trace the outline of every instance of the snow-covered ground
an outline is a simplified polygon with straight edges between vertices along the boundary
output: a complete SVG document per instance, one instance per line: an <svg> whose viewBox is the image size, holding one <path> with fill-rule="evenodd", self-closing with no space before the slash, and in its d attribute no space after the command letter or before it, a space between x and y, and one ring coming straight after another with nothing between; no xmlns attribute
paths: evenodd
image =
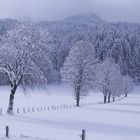
<svg viewBox="0 0 140 140"><path fill-rule="evenodd" d="M109 104L97 104L102 101L102 94L96 93L90 93L90 96L82 100L82 103L94 103L93 105L80 107L81 108L75 108L56 110L45 111L39 112L20 114L16 114L12 116L6 115L0 116L0 139L4 140L5 128L7 124L10 128L10 136L11 140L26 140L24 139L31 140L80 140L80 136L82 129L86 129L86 140L140 140L140 95L139 93L140 89L139 87L136 87L135 91L125 99ZM42 91L36 90L34 92L35 94L31 93L25 97L21 92L21 90L19 90L16 96L15 101L15 107L34 106L48 105L48 106L61 104L66 103L68 104L75 103L74 97L71 95L72 91L69 86L59 85L51 85L46 92L47 93L49 92L49 94L44 94L45 92L39 93ZM1 87L0 94L0 106L6 109L9 96L9 90L5 87Z"/></svg>
<svg viewBox="0 0 140 140"><path fill-rule="evenodd" d="M26 94L26 96L23 92L22 89L19 88L17 92L15 97L15 101L14 106L15 110L18 108L22 110L25 106L25 108L31 107L29 108L35 107L33 108L48 106L50 107L60 105L66 104L70 105L71 104L75 104L75 99L73 95L73 92L70 86L66 85L61 85L62 84L58 85L48 85L47 89L45 91L37 89L33 91L28 91ZM0 87L0 107L4 108L3 109L3 112L6 113L6 111L9 99L9 95L10 91L9 87ZM91 92L90 94L91 95L86 97L81 100L81 103L95 103L102 102L102 94L96 94L96 98L93 97L95 97L95 93Z"/></svg>

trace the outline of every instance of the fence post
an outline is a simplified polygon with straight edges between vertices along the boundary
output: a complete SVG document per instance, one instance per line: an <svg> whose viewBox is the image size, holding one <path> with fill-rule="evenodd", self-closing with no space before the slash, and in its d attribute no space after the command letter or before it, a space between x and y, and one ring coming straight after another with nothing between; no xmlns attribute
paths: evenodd
<svg viewBox="0 0 140 140"><path fill-rule="evenodd" d="M65 109L65 104L63 104L63 108Z"/></svg>
<svg viewBox="0 0 140 140"><path fill-rule="evenodd" d="M2 108L0 108L0 115L2 115Z"/></svg>
<svg viewBox="0 0 140 140"><path fill-rule="evenodd" d="M38 113L40 111L38 107L37 109Z"/></svg>
<svg viewBox="0 0 140 140"><path fill-rule="evenodd" d="M8 139L9 135L9 128L10 127L6 126L6 136Z"/></svg>
<svg viewBox="0 0 140 140"><path fill-rule="evenodd" d="M25 108L23 108L23 113L26 113Z"/></svg>
<svg viewBox="0 0 140 140"><path fill-rule="evenodd" d="M28 112L30 112L30 106L28 109Z"/></svg>
<svg viewBox="0 0 140 140"><path fill-rule="evenodd" d="M32 112L35 112L34 107L32 107Z"/></svg>
<svg viewBox="0 0 140 140"><path fill-rule="evenodd" d="M82 133L81 140L85 140L86 134L85 128L84 130L83 128Z"/></svg>
<svg viewBox="0 0 140 140"><path fill-rule="evenodd" d="M48 110L50 110L49 105L47 109Z"/></svg>
<svg viewBox="0 0 140 140"><path fill-rule="evenodd" d="M46 106L44 106L44 110L46 110Z"/></svg>
<svg viewBox="0 0 140 140"><path fill-rule="evenodd" d="M43 111L43 107L41 105L40 110Z"/></svg>

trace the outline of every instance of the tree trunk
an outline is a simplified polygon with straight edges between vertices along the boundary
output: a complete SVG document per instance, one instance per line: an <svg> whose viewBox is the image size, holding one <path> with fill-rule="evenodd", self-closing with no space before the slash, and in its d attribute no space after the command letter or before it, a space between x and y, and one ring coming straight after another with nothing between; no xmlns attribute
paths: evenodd
<svg viewBox="0 0 140 140"><path fill-rule="evenodd" d="M80 100L79 97L77 97L76 102L76 106L79 107Z"/></svg>
<svg viewBox="0 0 140 140"><path fill-rule="evenodd" d="M107 97L108 96L104 95L104 103L106 103Z"/></svg>
<svg viewBox="0 0 140 140"><path fill-rule="evenodd" d="M77 91L76 96L76 106L79 107L80 103L80 87L77 87L77 89L76 93Z"/></svg>
<svg viewBox="0 0 140 140"><path fill-rule="evenodd" d="M85 138L86 136L86 132L83 128L82 132L82 136L81 134L82 138L81 136L82 140L83 140L87 139Z"/></svg>
<svg viewBox="0 0 140 140"><path fill-rule="evenodd" d="M14 97L17 87L17 85L13 85L15 86L11 87L11 92L9 100L9 104L7 112L8 113L10 114L13 113L13 109L14 101Z"/></svg>
<svg viewBox="0 0 140 140"><path fill-rule="evenodd" d="M115 97L113 95L113 103L115 101Z"/></svg>
<svg viewBox="0 0 140 140"><path fill-rule="evenodd" d="M127 93L125 93L125 97L127 97Z"/></svg>
<svg viewBox="0 0 140 140"><path fill-rule="evenodd" d="M110 103L111 92L110 94L109 92L108 97L108 103Z"/></svg>

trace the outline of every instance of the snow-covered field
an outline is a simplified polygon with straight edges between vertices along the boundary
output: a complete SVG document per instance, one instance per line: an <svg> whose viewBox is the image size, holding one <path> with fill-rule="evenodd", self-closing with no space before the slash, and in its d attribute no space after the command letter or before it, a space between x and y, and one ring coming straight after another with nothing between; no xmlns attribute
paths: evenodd
<svg viewBox="0 0 140 140"><path fill-rule="evenodd" d="M5 134L5 126L8 125L10 129L10 140L80 140L80 136L82 129L86 129L86 140L140 140L140 93L139 95L140 88L136 87L135 91L125 99L109 104L97 104L102 101L102 94L96 93L90 93L90 96L82 100L82 103L94 103L93 105L80 107L81 108L73 108L57 110L44 111L40 112L15 114L16 115L10 116L5 114L0 117L0 140L5 140L4 136ZM22 95L20 89L18 92L15 99L15 108L20 107L18 108L33 106L46 106L57 105L65 103L67 104L71 104L75 103L74 97L72 95L72 91L69 86L59 85L50 85L46 93L42 91L36 90L34 91L34 95L31 91L27 96ZM0 87L0 107L6 109L8 102L9 95L9 91L7 87Z"/></svg>

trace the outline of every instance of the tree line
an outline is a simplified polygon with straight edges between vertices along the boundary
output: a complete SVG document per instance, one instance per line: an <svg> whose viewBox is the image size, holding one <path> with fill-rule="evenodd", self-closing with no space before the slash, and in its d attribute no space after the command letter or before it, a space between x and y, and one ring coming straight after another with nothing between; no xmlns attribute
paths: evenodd
<svg viewBox="0 0 140 140"><path fill-rule="evenodd" d="M115 101L115 97L117 97L124 94L126 98L128 93L132 92L134 84L132 79L129 75L125 75L125 76L121 74L120 66L113 61L112 58L107 58L102 62L97 58L95 54L95 50L93 45L87 42L83 41L79 41L72 47L68 56L61 71L62 77L62 81L71 83L71 84L73 88L74 94L76 98L76 106L80 106L80 99L84 96L88 95L88 92L90 89L98 91L102 93L104 98L104 103L110 103L111 96L113 99L113 101Z"/></svg>
<svg viewBox="0 0 140 140"><path fill-rule="evenodd" d="M128 85L134 81L139 81L140 77L140 28L139 24L121 23L108 23L93 15L86 16L77 16L65 19L66 20L51 22L24 22L8 19L4 19L0 20L0 84L11 85L11 92L9 102L8 113L13 111L14 98L18 85L22 86L25 90L28 88L33 88L37 86L42 88L51 82L59 82L64 81L71 82L74 88L74 92L77 100L77 107L79 104L80 96L87 95L89 89L95 88L102 92L104 96L104 102L110 102L110 97L114 98L125 92L127 94L130 90Z"/></svg>

